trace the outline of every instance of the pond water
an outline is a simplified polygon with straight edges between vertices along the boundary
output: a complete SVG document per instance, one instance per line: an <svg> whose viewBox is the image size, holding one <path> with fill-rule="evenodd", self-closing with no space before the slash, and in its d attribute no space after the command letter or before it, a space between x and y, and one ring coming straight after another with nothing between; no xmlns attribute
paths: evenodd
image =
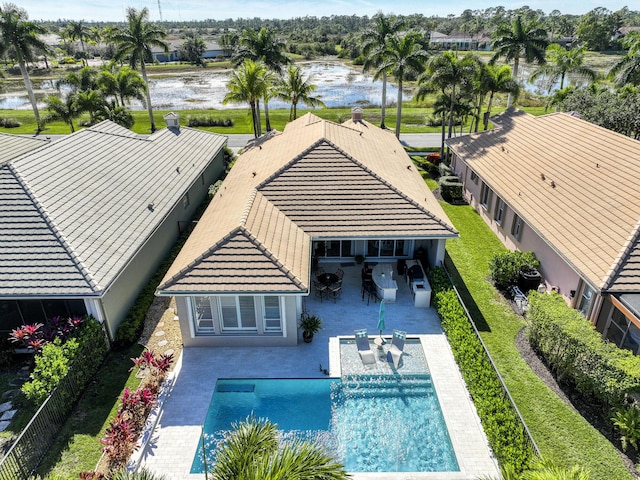
<svg viewBox="0 0 640 480"><path fill-rule="evenodd" d="M202 109L223 109L238 108L239 105L223 105L222 101L227 91L226 86L232 71L197 70L159 78L149 77L150 93L154 108L163 110ZM336 61L299 63L305 76L311 76L311 82L318 86L316 94L328 107L381 105L382 82L373 80L371 75L362 73L361 68L352 67ZM6 81L4 91L0 96L0 109L31 109L22 80ZM55 82L48 80L39 82L37 78L32 79L39 103L45 95L58 93ZM387 104L394 104L397 97L397 87L389 83L387 87ZM273 98L269 103L270 108L289 108L291 104ZM141 102L133 101L130 107L135 110L143 109ZM407 90L403 92L403 100L411 100L412 93ZM60 89L65 94L65 88Z"/></svg>

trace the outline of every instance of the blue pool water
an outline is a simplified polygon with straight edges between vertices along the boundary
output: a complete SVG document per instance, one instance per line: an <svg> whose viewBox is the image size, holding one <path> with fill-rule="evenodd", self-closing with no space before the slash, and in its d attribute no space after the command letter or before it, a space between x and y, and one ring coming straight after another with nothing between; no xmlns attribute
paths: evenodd
<svg viewBox="0 0 640 480"><path fill-rule="evenodd" d="M460 471L430 376L424 375L361 375L347 376L340 379L218 379L204 426L208 465L213 462L215 448L234 422L242 421L250 415L277 423L284 436L316 441L327 448L351 472L429 472ZM191 473L204 473L201 445L192 464Z"/></svg>

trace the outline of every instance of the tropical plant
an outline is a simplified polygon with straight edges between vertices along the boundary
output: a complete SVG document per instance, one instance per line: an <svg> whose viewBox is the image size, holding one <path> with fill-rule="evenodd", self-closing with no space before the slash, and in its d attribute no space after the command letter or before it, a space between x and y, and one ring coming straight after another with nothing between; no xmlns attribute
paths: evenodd
<svg viewBox="0 0 640 480"><path fill-rule="evenodd" d="M81 91L76 94L76 105L80 112L87 112L90 117L90 124L94 124L98 115L103 109L105 105L105 100L101 91L97 90L90 90L88 91Z"/></svg>
<svg viewBox="0 0 640 480"><path fill-rule="evenodd" d="M73 41L78 40L80 41L83 55L82 61L85 66L88 65L87 61L87 57L85 45L85 40L91 38L92 33L90 28L81 21L69 21L65 29L65 33L66 37Z"/></svg>
<svg viewBox="0 0 640 480"><path fill-rule="evenodd" d="M516 282L520 273L534 270L539 268L540 264L533 252L515 251L508 251L495 255L492 259L489 266L491 280L500 288L505 288Z"/></svg>
<svg viewBox="0 0 640 480"><path fill-rule="evenodd" d="M12 3L5 3L0 8L0 55L11 51L17 60L34 114L38 131L42 129L37 103L25 62L34 62L34 51L48 52L49 48L44 41L37 36L46 33L46 29L39 24L28 20L28 15L26 11Z"/></svg>
<svg viewBox="0 0 640 480"><path fill-rule="evenodd" d="M203 39L195 32L192 31L185 34L185 40L182 44L179 49L180 56L182 60L185 60L194 65L204 66L204 61L202 57L206 49L206 45Z"/></svg>
<svg viewBox="0 0 640 480"><path fill-rule="evenodd" d="M239 37L237 46L232 57L232 60L235 66L241 65L245 60L251 60L255 62L261 61L268 70L277 74L281 74L284 65L291 63L291 59L284 53L286 46L282 41L278 39L274 31L263 27L257 31L249 29L244 30L241 36ZM261 95L264 101L265 121L265 127L267 131L271 130L268 107L268 101L269 89L265 89Z"/></svg>
<svg viewBox="0 0 640 480"><path fill-rule="evenodd" d="M584 66L584 56L586 52L586 47L574 47L568 50L557 44L552 44L547 47L546 54L546 63L534 71L528 80L532 83L541 77L546 78L548 92L559 81L559 90L563 90L565 78L569 74L578 77L586 78L590 81L595 81L597 74L594 69Z"/></svg>
<svg viewBox="0 0 640 480"><path fill-rule="evenodd" d="M377 73L381 75L386 72L393 76L398 84L395 134L398 139L400 135L402 108L402 93L403 81L411 75L414 75L421 71L427 58L427 54L423 49L419 41L421 38L421 34L415 31L408 31L403 36L395 35L389 37L388 45L383 59L377 69Z"/></svg>
<svg viewBox="0 0 640 480"><path fill-rule="evenodd" d="M626 451L629 445L633 446L634 450L638 450L638 444L640 441L640 410L634 405L627 407L622 407L616 410L614 415L611 419L615 427L620 433L620 439L623 451Z"/></svg>
<svg viewBox="0 0 640 480"><path fill-rule="evenodd" d="M517 15L510 24L504 23L498 26L493 36L494 38L492 47L495 52L491 59L490 63L494 63L499 58L504 56L507 62L513 61L513 76L516 81L518 80L519 67L520 58L523 57L529 63L535 62L539 64L545 64L545 50L548 44L547 35L539 20L535 18L528 20L523 20L522 15ZM507 107L511 106L513 99L512 93L508 96Z"/></svg>
<svg viewBox="0 0 640 480"><path fill-rule="evenodd" d="M517 99L520 89L518 83L513 77L511 67L504 65L497 67L490 64L484 67L484 74L482 77L480 88L489 95L487 106L483 119L484 130L487 130L493 102L496 93L508 93Z"/></svg>
<svg viewBox="0 0 640 480"><path fill-rule="evenodd" d="M94 68L86 66L79 70L69 72L60 82L72 86L75 91L86 91L98 89L98 71Z"/></svg>
<svg viewBox="0 0 640 480"><path fill-rule="evenodd" d="M277 426L267 420L259 420L249 416L245 421L233 423L231 431L216 450L216 461L212 468L210 477L216 480L273 480L285 478L315 480L345 480L349 478L342 465L334 459L321 447L314 443L296 440L279 442Z"/></svg>
<svg viewBox="0 0 640 480"><path fill-rule="evenodd" d="M613 66L609 73L609 77L615 80L617 86L623 86L627 84L640 85L640 32L629 32L623 39L623 44L628 50L625 56Z"/></svg>
<svg viewBox="0 0 640 480"><path fill-rule="evenodd" d="M246 102L250 104L254 136L257 138L262 134L261 129L259 107L259 99L264 96L270 82L270 77L266 67L262 62L256 62L246 59L244 63L234 70L227 85L228 91L223 100L223 104L234 103L242 103Z"/></svg>
<svg viewBox="0 0 640 480"><path fill-rule="evenodd" d="M156 130L148 84L148 80L146 70L146 62L152 61L153 57L152 52L152 47L160 47L167 53L169 49L167 43L163 41L167 34L164 30L156 27L148 22L149 12L146 7L139 11L133 8L127 8L127 26L114 32L111 36L118 46L114 56L115 60L121 60L128 57L131 68L136 68L139 64L146 87L146 105L149 115L152 133Z"/></svg>
<svg viewBox="0 0 640 480"><path fill-rule="evenodd" d="M312 95L317 90L317 86L311 83L311 77L304 78L300 68L301 67L290 65L283 77L276 86L279 98L291 102L289 121L297 119L297 106L300 101L310 107L325 107L325 104L317 97Z"/></svg>
<svg viewBox="0 0 640 480"><path fill-rule="evenodd" d="M374 71L374 80L382 79L381 121L380 128L386 128L385 123L386 112L387 74L387 70L378 70L378 68L384 61L388 45L388 40L394 35L398 34L404 27L404 22L395 17L378 13L372 18L373 22L361 35L361 46L365 59L363 66L363 71Z"/></svg>
<svg viewBox="0 0 640 480"><path fill-rule="evenodd" d="M61 121L69 125L71 133L75 132L73 121L81 115L82 111L77 102L77 97L73 94L68 94L64 100L57 96L49 95L44 99L46 107L48 113L43 120L43 123L47 123L51 121Z"/></svg>
<svg viewBox="0 0 640 480"><path fill-rule="evenodd" d="M130 472L125 468L111 474L109 478L111 480L166 480L166 477L163 475L155 474L144 468L138 471Z"/></svg>
<svg viewBox="0 0 640 480"><path fill-rule="evenodd" d="M124 66L114 71L115 65L111 64L103 67L99 74L97 81L99 86L106 96L112 96L117 106L123 107L129 104L131 99L136 99L144 103L147 87L145 81L137 71L128 66Z"/></svg>
<svg viewBox="0 0 640 480"><path fill-rule="evenodd" d="M131 129L136 121L130 111L125 107L117 105L115 101L111 101L109 102L104 102L99 110L95 112L95 121L109 120L125 128Z"/></svg>
<svg viewBox="0 0 640 480"><path fill-rule="evenodd" d="M322 321L320 317L316 315L310 315L305 313L303 314L299 323L299 327L302 329L303 337L310 338L314 335L319 332L322 327Z"/></svg>

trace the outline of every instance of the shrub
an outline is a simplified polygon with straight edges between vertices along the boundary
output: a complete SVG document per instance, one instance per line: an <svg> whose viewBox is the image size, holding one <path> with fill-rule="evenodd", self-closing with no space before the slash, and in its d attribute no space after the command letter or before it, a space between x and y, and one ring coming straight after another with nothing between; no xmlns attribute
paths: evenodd
<svg viewBox="0 0 640 480"><path fill-rule="evenodd" d="M623 451L627 450L629 443L636 451L638 448L638 444L640 441L640 410L635 406L628 407L622 407L617 410L611 420L616 428L620 433L620 439Z"/></svg>
<svg viewBox="0 0 640 480"><path fill-rule="evenodd" d="M76 356L79 345L75 339L71 339L64 344L57 338L53 343L49 343L43 346L42 351L35 358L35 367L31 375L31 380L25 383L22 387L22 391L28 399L37 404L42 404L49 394L60 382L65 377L69 371L70 364Z"/></svg>
<svg viewBox="0 0 640 480"><path fill-rule="evenodd" d="M523 471L530 463L534 454L533 449L521 422L502 385L502 384L453 289L444 271L440 266L429 270L429 280L434 293L434 303L456 360L472 397L487 437L499 461L504 465L510 465L517 471Z"/></svg>
<svg viewBox="0 0 640 480"><path fill-rule="evenodd" d="M19 123L16 119L10 118L6 118L2 117L1 119L0 117L0 126L6 128L16 128L21 126L20 121Z"/></svg>
<svg viewBox="0 0 640 480"><path fill-rule="evenodd" d="M534 291L529 296L530 305L527 315L529 322L528 333L531 344L542 356L560 381L570 381L582 395L597 399L606 408L622 406L632 393L640 393L640 357L605 341L592 325L577 311L569 307L559 294L541 294Z"/></svg>
<svg viewBox="0 0 640 480"><path fill-rule="evenodd" d="M504 289L513 284L517 281L520 272L533 270L539 268L540 264L533 252L511 251L497 254L492 259L489 266L491 279L498 288Z"/></svg>
<svg viewBox="0 0 640 480"><path fill-rule="evenodd" d="M441 194L444 200L448 202L458 202L463 199L462 188L463 190L463 185L456 176L441 176L438 181L440 188Z"/></svg>
<svg viewBox="0 0 640 480"><path fill-rule="evenodd" d="M219 119L212 116L205 116L201 117L188 117L188 127L199 127L203 126L210 127L230 127L234 126L234 122L231 118Z"/></svg>

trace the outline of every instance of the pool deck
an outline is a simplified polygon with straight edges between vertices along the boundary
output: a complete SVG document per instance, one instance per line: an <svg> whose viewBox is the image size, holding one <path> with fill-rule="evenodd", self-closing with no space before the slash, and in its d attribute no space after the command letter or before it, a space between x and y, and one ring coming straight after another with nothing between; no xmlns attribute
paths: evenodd
<svg viewBox="0 0 640 480"><path fill-rule="evenodd" d="M204 474L189 474L216 381L219 378L326 378L321 369L326 369L334 376L339 376L339 337L352 336L355 329L367 328L371 337L375 337L380 302L362 300L360 293L360 266L343 266L345 273L342 296L334 303L331 299L321 302L312 295L305 300L308 313L319 315L323 320L323 328L310 344L301 343L296 347L185 348L176 366L173 383L159 414L158 422L146 449L142 453L142 464L151 471L164 475L170 480L204 480ZM384 336L389 337L395 328L407 331L408 337L420 338L460 468L459 472L411 473L351 473L354 480L395 479L399 480L418 479L459 480L490 476L499 478L499 469L490 449L474 407L458 369L434 308L415 308L408 286L402 277L398 281L397 302L386 305ZM335 271L339 265L322 265L328 271ZM398 371L402 373L402 363Z"/></svg>

